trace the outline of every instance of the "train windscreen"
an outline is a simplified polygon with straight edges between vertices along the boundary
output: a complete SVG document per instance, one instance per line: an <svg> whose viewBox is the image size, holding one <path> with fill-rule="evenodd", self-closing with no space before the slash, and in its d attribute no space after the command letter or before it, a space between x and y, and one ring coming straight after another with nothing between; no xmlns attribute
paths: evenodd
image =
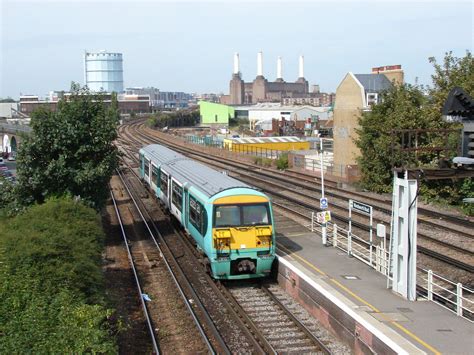
<svg viewBox="0 0 474 355"><path fill-rule="evenodd" d="M216 205L214 211L214 227L231 227L248 226L267 225L271 224L270 219L269 208L268 203L262 203L258 204L232 205Z"/></svg>

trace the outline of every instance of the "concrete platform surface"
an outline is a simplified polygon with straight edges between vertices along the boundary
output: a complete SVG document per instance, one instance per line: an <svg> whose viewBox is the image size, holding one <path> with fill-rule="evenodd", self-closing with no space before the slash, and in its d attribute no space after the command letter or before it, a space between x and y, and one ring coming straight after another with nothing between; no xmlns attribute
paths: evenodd
<svg viewBox="0 0 474 355"><path fill-rule="evenodd" d="M311 232L294 222L293 228L288 227L291 223L280 216L276 216L277 228L278 233L277 238L278 254L288 260L294 260L296 264L302 265L302 271L315 279L320 279L333 288L336 292L357 306L358 311L364 311L371 319L371 323L390 328L421 350L427 353L462 354L474 354L474 324L462 318L432 302L424 301L409 302L386 288L386 278L382 275L356 259L348 257L346 253L332 247L323 247L320 236ZM284 228L278 229L279 224Z"/></svg>

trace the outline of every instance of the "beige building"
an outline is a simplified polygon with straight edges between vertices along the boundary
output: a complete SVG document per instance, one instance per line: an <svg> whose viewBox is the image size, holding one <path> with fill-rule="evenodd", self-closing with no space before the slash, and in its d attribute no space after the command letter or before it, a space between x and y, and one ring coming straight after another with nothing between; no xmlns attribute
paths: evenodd
<svg viewBox="0 0 474 355"><path fill-rule="evenodd" d="M356 158L360 153L353 140L358 136L355 130L359 127L358 120L362 111L371 109L371 105L379 102L381 92L389 89L391 85L403 83L403 72L400 65L392 66L380 67L372 69L372 74L354 74L350 72L346 75L336 90L336 97L334 109L334 165L337 170L342 172L342 176L349 180L355 180L358 175L358 171Z"/></svg>

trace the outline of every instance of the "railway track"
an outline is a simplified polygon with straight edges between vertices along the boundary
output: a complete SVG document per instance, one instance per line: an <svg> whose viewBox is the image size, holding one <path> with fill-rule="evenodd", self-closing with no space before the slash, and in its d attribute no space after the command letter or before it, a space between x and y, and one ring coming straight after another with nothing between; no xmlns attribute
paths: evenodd
<svg viewBox="0 0 474 355"><path fill-rule="evenodd" d="M244 308L248 303L236 297L228 296L232 294L223 287L221 283L215 283L205 271L204 267L197 265L200 255L193 244L193 240L188 237L175 226L174 230L174 234L169 233L171 237L162 236L160 244L167 244L168 248L178 261L189 279L195 279L189 281L196 290L196 296L192 299L211 300L203 306L210 308L217 308L225 314L226 320L234 325L239 325L240 330L245 334L247 341L239 340L239 348L228 346L231 352L274 353L280 353L281 349L274 346L275 342L271 335L262 331L260 324L253 320L250 314L254 314L256 310L252 311ZM309 348L313 351L306 351L302 348L300 353L328 353L328 347L322 342L318 342L317 338L311 333L306 335L313 345ZM287 309L285 314L294 319L295 326L299 329L304 329L304 325ZM214 323L225 327L224 321L218 319L215 313L210 312L210 317L212 317ZM295 351L296 347L291 347L291 341L289 341L286 349ZM247 288L252 291L254 287L251 281ZM239 338L235 328L232 337ZM291 306L296 307L293 301L286 300ZM129 169L133 174L135 178L139 178L132 169ZM185 256L189 254L193 254L192 260ZM147 211L149 220L154 218ZM172 225L172 221L167 222L168 227ZM172 239L175 245L168 245ZM136 190L134 194L143 194ZM278 290L278 285L273 287ZM189 276L194 273L197 276ZM177 233L180 237L176 238ZM313 323L313 332L315 327ZM275 323L274 327L278 327Z"/></svg>
<svg viewBox="0 0 474 355"><path fill-rule="evenodd" d="M314 354L319 353L330 354L330 351L321 340L313 334L318 331L312 326L308 327L298 318L298 314L294 314L277 296L277 294L282 298L286 298L277 287L264 285L254 286L234 286L228 286L227 290L247 314L258 330L262 337L265 337L275 353L309 353Z"/></svg>
<svg viewBox="0 0 474 355"><path fill-rule="evenodd" d="M124 227L118 205L113 193L112 189L110 189L110 194L114 207L121 231L122 236L129 260L130 266L132 270L140 301L140 302L147 326L148 331L154 353L160 354L160 349L159 345L155 331L156 328L151 318L150 313L146 304L142 285L138 276L137 268L130 247L128 243L128 237Z"/></svg>
<svg viewBox="0 0 474 355"><path fill-rule="evenodd" d="M418 209L420 220L419 222L425 224L429 227L441 228L446 231L461 234L473 240L474 236L470 230L465 230L474 228L474 223L467 218L462 218L430 209L419 207ZM337 187L337 183L326 178L325 183L326 186L330 185L330 189L326 189L325 194L338 199L342 198L346 200L356 198L362 202L369 204L382 213L391 214L391 198L389 198L366 192L348 191L349 190ZM320 179L302 172L290 171L280 172L273 169L262 167L258 167L258 174L267 178L277 179L309 191L321 193ZM184 147L176 142L172 142L173 137L161 144L168 144L179 150L184 154L190 154L208 159L212 158L210 154ZM139 124L135 124L130 127L134 130L135 137L141 137L143 144L151 139L159 139L163 140L163 137L152 136L153 132L147 134L143 133L143 125ZM245 166L249 171L255 170L255 164L240 161L236 163L235 161L219 156L219 160L225 162L225 165L241 169ZM435 217L436 221L431 220ZM344 207L347 207L347 202Z"/></svg>
<svg viewBox="0 0 474 355"><path fill-rule="evenodd" d="M470 272L474 272L474 265L460 261L460 260L447 256L444 254L434 251L422 246L418 246L418 251L422 253L433 257L439 260L443 261L460 269ZM283 204L277 202L273 202L273 206L274 205L290 214L292 214L305 221L309 223L311 222L311 217L306 213L302 212ZM353 222L353 226L364 230L367 226L358 222ZM357 242L355 239L354 241L356 244Z"/></svg>
<svg viewBox="0 0 474 355"><path fill-rule="evenodd" d="M255 175L255 171L251 173L241 171L235 172L244 163L240 162L230 162L227 160L222 164L222 157L218 157L219 162L213 164L231 171L246 177L254 186L259 179L267 191L269 186L272 185L276 188L281 190L281 186L276 182L267 181L270 177L275 179L275 175L282 176L285 174L279 172L271 174L265 170L262 174L260 167L258 173L263 175L265 178L260 178ZM470 272L473 272L472 263L459 261L457 257L446 255L443 250L439 251L434 250L425 246L420 246L419 251L420 252L431 257ZM472 250L468 250L444 240L439 239L431 236L426 233L419 232L419 236L444 247L463 253L465 259L466 257L471 258L473 254ZM306 183L301 183L294 180L290 182L295 188L291 190L291 194L299 194L300 198L293 198L294 201L300 202L308 196L306 189L318 192L317 187L308 187ZM139 144L150 144L155 138L149 136L141 132L137 125L126 128L132 128L134 133L131 139L139 142ZM208 163L213 157L208 154L199 153L183 147L174 145L173 148L180 151L185 154L198 154L199 159L205 159ZM458 228L452 228L448 226L446 229L452 233L458 233L469 239L473 238L472 233L470 233ZM368 230L368 223L359 222L357 218L353 218L353 226L358 227L365 231ZM333 217L344 223L348 224L348 218L344 216L341 208L341 213L333 213ZM314 203L306 203L306 208L313 210L318 210ZM271 192L284 198L289 198L280 192L274 190ZM288 177L285 177L285 184L288 185ZM164 144L173 145L169 141ZM421 217L419 222L423 222L423 217ZM436 222L437 228L441 228ZM254 166L247 164L254 169ZM386 224L390 222L384 220ZM127 132L126 136L131 134ZM348 192L345 192L346 197Z"/></svg>
<svg viewBox="0 0 474 355"><path fill-rule="evenodd" d="M138 241L125 237L124 241L134 270L134 275L139 278L136 267L144 258L148 259L146 264L156 265L159 261L163 263L183 303L196 327L197 332L205 345L205 349L213 354L218 353L230 353L225 343L216 328L208 316L205 309L198 299L193 298L193 291L191 286L186 283L186 278L180 271L176 264L176 260L164 257L168 253L165 247L157 241L143 210L139 205L129 185L121 172L116 171L130 200L132 207L140 217L149 237L146 242ZM153 272L155 275L158 271L142 263L141 275ZM150 321L149 329L156 339L155 329L159 328L157 322ZM144 302L143 289L140 285L139 289L142 305ZM194 351L202 351L203 347L200 347ZM197 316L196 308L202 314ZM154 328L150 325L154 322ZM206 332L202 324L205 324ZM159 351L157 346L155 351ZM118 210L116 202L115 205Z"/></svg>

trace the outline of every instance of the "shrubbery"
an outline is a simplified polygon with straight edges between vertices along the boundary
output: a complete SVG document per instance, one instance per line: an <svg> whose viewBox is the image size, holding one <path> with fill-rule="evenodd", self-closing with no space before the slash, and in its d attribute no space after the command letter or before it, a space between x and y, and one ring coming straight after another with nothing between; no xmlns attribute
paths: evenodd
<svg viewBox="0 0 474 355"><path fill-rule="evenodd" d="M0 316L0 353L73 353L96 352L116 352L116 347L109 331L108 317L112 314L104 305L103 277L101 270L101 250L104 237L98 215L94 210L69 198L49 199L45 204L31 207L26 212L11 219L1 221L0 238Z"/></svg>
<svg viewBox="0 0 474 355"><path fill-rule="evenodd" d="M171 127L175 127L194 126L199 124L200 118L199 111L195 110L194 111L188 110L183 110L181 111L169 112L163 113L159 112L155 114L147 120L146 124L152 128L156 127L158 128Z"/></svg>
<svg viewBox="0 0 474 355"><path fill-rule="evenodd" d="M288 168L289 166L288 158L288 154L284 153L286 154L281 154L277 160L276 161L276 165L279 170L284 170Z"/></svg>
<svg viewBox="0 0 474 355"><path fill-rule="evenodd" d="M458 133L446 136L438 134L427 135L416 144L420 147L444 146L446 141L452 149L439 155L429 151L421 151L416 154L401 154L401 149L406 142L402 141L402 137L393 135L391 130L412 129L460 129L460 125L446 123L443 119L441 111L450 90L454 87L458 86L474 97L474 60L469 50L463 58L456 58L450 53L446 53L442 64L438 64L434 58L429 58L434 67L434 73L432 77L432 86L427 88L406 84L399 86L394 86L382 94L382 102L373 106L371 110L362 112L359 121L358 137L355 141L361 152L358 162L361 172L361 186L369 190L379 192L389 192L392 188L392 166L406 166L410 167L436 168L440 157L449 160L456 154L455 149L460 137ZM453 182L444 180L436 181L421 181L420 186L420 194L425 200L447 204L460 205L463 198L474 197L474 179L465 178ZM465 212L469 214L473 213L474 205L461 205ZM395 154L391 154L393 145Z"/></svg>

